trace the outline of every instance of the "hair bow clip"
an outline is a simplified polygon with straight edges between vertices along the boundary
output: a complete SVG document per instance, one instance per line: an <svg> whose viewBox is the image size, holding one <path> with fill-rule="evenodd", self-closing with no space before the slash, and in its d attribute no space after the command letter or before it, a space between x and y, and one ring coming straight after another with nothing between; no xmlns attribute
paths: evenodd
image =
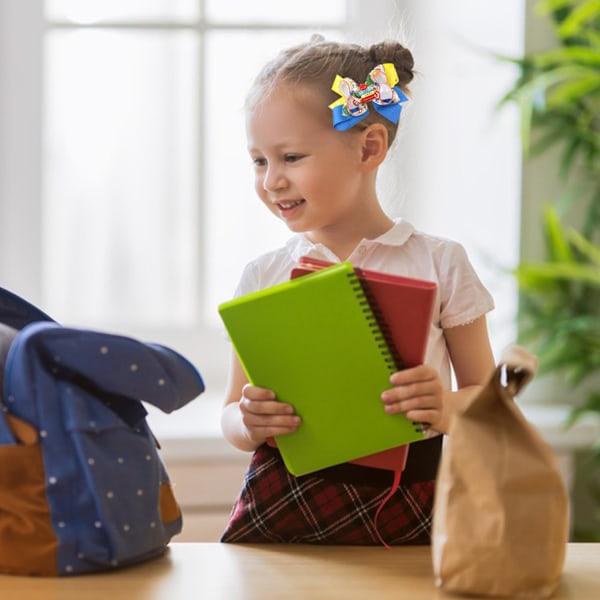
<svg viewBox="0 0 600 600"><path fill-rule="evenodd" d="M395 66L391 63L385 63L375 67L368 75L365 83L359 85L354 80L337 75L332 86L332 90L340 95L339 99L329 105L333 112L333 124L335 129L343 131L348 129L360 122L367 116L369 110L367 104L370 102L375 110L387 119L394 123L399 121L403 103L409 99L397 85L399 80Z"/></svg>

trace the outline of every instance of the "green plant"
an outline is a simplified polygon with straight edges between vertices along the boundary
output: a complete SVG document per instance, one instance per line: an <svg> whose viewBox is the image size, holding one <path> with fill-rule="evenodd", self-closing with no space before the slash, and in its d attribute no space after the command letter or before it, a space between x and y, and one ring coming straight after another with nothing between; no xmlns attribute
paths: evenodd
<svg viewBox="0 0 600 600"><path fill-rule="evenodd" d="M595 245L573 228L566 228L561 222L555 209L547 205L545 212L545 225L547 257L543 262L522 262L515 271L520 291L520 341L534 344L538 353L542 372L564 372L570 387L576 387L592 376L600 372L600 246ZM571 422L587 411L600 413L600 390L590 392L589 396L573 407Z"/></svg>
<svg viewBox="0 0 600 600"><path fill-rule="evenodd" d="M519 329L521 341L532 343L540 358L541 372L564 372L570 386L575 387L600 371L600 249L597 244L600 240L600 0L541 0L534 5L538 15L548 18L556 33L557 47L509 60L518 66L519 77L501 103L517 102L521 110L521 131L525 157L531 157L546 153L551 148L560 149L558 171L566 191L560 198L547 199L554 206L546 209L543 220L546 243L546 259L537 263L523 263L515 270L520 294ZM589 410L600 413L600 392L592 391L589 397L573 407L572 419ZM581 222L578 229L561 224L565 213L575 205Z"/></svg>

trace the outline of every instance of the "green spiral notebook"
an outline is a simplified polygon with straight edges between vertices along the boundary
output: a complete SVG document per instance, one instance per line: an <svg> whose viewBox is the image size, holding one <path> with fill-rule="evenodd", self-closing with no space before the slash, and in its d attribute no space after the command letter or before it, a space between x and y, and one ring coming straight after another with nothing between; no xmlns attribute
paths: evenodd
<svg viewBox="0 0 600 600"><path fill-rule="evenodd" d="M302 419L302 425L292 434L277 436L276 441L287 468L293 475L301 475L425 438L421 428L403 415L386 415L379 395L390 387L389 377L397 367L351 264L343 262L316 272L225 302L219 306L219 312L249 381L255 385L273 390L279 400L292 404Z"/></svg>

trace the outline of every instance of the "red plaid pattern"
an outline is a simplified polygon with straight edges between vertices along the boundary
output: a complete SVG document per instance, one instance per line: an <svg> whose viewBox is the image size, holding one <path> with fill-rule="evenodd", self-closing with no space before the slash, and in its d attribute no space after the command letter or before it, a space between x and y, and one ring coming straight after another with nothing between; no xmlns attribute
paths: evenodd
<svg viewBox="0 0 600 600"><path fill-rule="evenodd" d="M382 508L375 523L375 514L392 487L353 482L333 481L318 474L295 477L287 471L278 451L263 445L254 454L240 493L233 507L230 520L220 541L238 543L288 543L366 545L381 545L378 533L388 545L430 544L430 539L434 489L434 480L400 486Z"/></svg>

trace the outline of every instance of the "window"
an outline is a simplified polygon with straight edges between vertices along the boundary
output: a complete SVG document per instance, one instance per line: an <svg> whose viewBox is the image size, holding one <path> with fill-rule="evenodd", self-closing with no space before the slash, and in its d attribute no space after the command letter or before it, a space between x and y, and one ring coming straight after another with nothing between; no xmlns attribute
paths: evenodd
<svg viewBox="0 0 600 600"><path fill-rule="evenodd" d="M518 251L520 153L516 115L509 110L494 116L492 108L512 77L511 69L486 55L488 50L516 56L522 51L523 0L511 0L495 7L471 0L429 2L382 0L374 11L371 0L306 0L301 3L255 0L12 0L0 4L0 173L1 283L27 295L63 323L106 329L172 345L197 363L218 403L225 376L229 348L219 329L216 303L230 296L244 264L252 257L284 241L290 233L253 198L251 166L245 150L242 104L245 92L260 65L278 49L306 39L317 29L329 37L378 40L402 26L420 70L399 143L381 178L381 193L390 212L405 216L422 229L463 241L481 276L496 298L498 309L489 322L497 352L514 336L515 290L498 268L514 265ZM260 229L260 236L247 236L248 222ZM197 421L189 423L189 430L199 432Z"/></svg>
<svg viewBox="0 0 600 600"><path fill-rule="evenodd" d="M251 171L245 149L242 104L245 92L259 66L280 46L306 39L315 26L339 37L346 22L345 2L310 2L298 6L274 1L252 2L127 2L46 0L46 12L49 24L45 45L46 101L45 105L44 266L44 295L49 310L76 322L144 328L156 326L187 330L202 324L216 325L216 303L230 295L244 256L230 250L243 243L248 257L282 239L286 232L252 201ZM247 236L244 226L257 220L265 236ZM302 24L306 14L311 14L311 23Z"/></svg>

